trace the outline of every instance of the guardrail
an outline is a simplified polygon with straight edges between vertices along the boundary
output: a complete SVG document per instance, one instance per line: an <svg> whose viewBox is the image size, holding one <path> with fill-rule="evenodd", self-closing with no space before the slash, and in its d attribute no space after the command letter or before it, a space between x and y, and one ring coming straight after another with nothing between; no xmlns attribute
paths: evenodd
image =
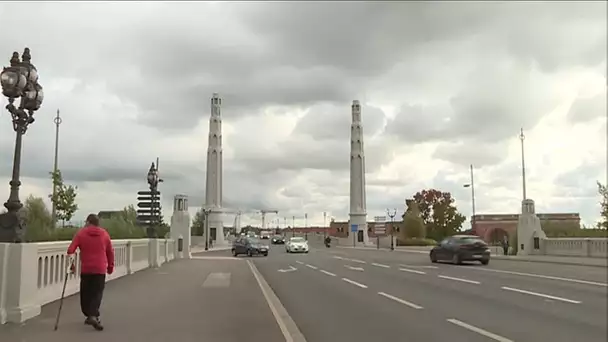
<svg viewBox="0 0 608 342"><path fill-rule="evenodd" d="M79 292L80 268L80 254L76 252L76 273L67 275L68 259L66 252L71 241L58 241L56 242L24 243L20 244L0 243L0 325L8 322L21 323L40 314L41 306L54 301L60 298L64 281L67 274L66 297ZM115 270L113 274L107 276L107 282L152 267L157 267L176 258L178 253L176 241L171 239L135 239L131 240L112 240L115 254Z"/></svg>

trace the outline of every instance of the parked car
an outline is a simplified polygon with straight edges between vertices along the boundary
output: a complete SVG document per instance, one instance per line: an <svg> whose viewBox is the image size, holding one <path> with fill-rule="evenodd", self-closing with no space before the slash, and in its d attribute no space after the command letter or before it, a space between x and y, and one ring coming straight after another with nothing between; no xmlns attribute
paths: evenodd
<svg viewBox="0 0 608 342"><path fill-rule="evenodd" d="M269 250L269 246L265 244L257 238L249 237L240 237L235 240L233 244L232 251L233 256L237 256L241 254L245 254L251 257L254 255L259 255L268 256Z"/></svg>
<svg viewBox="0 0 608 342"><path fill-rule="evenodd" d="M490 260L490 251L487 244L478 236L470 235L454 235L443 240L430 251L430 258L433 263L440 261L450 261L453 263L458 265L465 261L478 261L484 265L488 265Z"/></svg>
<svg viewBox="0 0 608 342"><path fill-rule="evenodd" d="M274 235L271 241L272 244L285 244L285 238L283 236L279 235Z"/></svg>
<svg viewBox="0 0 608 342"><path fill-rule="evenodd" d="M295 253L300 252L307 253L309 252L308 241L301 237L293 237L289 239L289 240L286 244L286 252L289 253Z"/></svg>

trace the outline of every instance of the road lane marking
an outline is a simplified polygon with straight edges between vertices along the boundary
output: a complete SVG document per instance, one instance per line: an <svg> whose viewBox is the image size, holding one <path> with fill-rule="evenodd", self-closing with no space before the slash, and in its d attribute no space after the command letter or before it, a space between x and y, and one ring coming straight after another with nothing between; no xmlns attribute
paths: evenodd
<svg viewBox="0 0 608 342"><path fill-rule="evenodd" d="M344 260L344 258L340 256L333 256L333 258L341 260Z"/></svg>
<svg viewBox="0 0 608 342"><path fill-rule="evenodd" d="M286 342L306 342L306 339L299 329L278 298L272 289L257 269L257 268L251 261L247 260L247 262L258 284L281 331L284 337Z"/></svg>
<svg viewBox="0 0 608 342"><path fill-rule="evenodd" d="M303 265L304 265L304 262L300 261L296 261L296 263Z"/></svg>
<svg viewBox="0 0 608 342"><path fill-rule="evenodd" d="M362 288L367 288L367 286L363 284L357 282L349 279L347 278L342 278L342 280L349 283L359 287Z"/></svg>
<svg viewBox="0 0 608 342"><path fill-rule="evenodd" d="M378 292L378 294L385 297L405 305L415 309L422 309L424 308L420 306L410 302L404 300L386 293L382 292Z"/></svg>
<svg viewBox="0 0 608 342"><path fill-rule="evenodd" d="M327 275L332 276L336 276L336 274L329 272L325 270L321 270L319 271Z"/></svg>
<svg viewBox="0 0 608 342"><path fill-rule="evenodd" d="M440 278L457 281L473 284L477 284L477 285L481 284L480 282L466 279L459 278L446 276L440 275L437 276Z"/></svg>
<svg viewBox="0 0 608 342"><path fill-rule="evenodd" d="M312 269L315 269L316 271L317 267L309 264L306 264L306 267L308 267Z"/></svg>
<svg viewBox="0 0 608 342"><path fill-rule="evenodd" d="M552 276L536 274L519 272L503 270L492 269L484 268L478 268L464 267L460 266L460 267L468 269L484 271L500 273L515 275L532 277L562 281L582 284L591 285L595 286L608 287L608 283L604 283L577 279L567 278Z"/></svg>
<svg viewBox="0 0 608 342"><path fill-rule="evenodd" d="M283 273L295 271L298 269L292 266L290 264L288 269L279 269L278 272L282 272Z"/></svg>
<svg viewBox="0 0 608 342"><path fill-rule="evenodd" d="M437 266L423 265L412 265L400 264L398 265L403 267L410 268L422 268L435 269L439 268Z"/></svg>
<svg viewBox="0 0 608 342"><path fill-rule="evenodd" d="M581 302L582 301L578 301L564 298L545 294L530 291L518 289L517 288L505 287L503 285L502 289L504 290L516 292L545 298L574 304L580 304Z"/></svg>
<svg viewBox="0 0 608 342"><path fill-rule="evenodd" d="M347 265L343 265L347 268L351 270L358 271L363 271L365 270L361 267L355 267Z"/></svg>
<svg viewBox="0 0 608 342"><path fill-rule="evenodd" d="M390 268L390 266L388 265L377 263L371 263L371 265L384 268Z"/></svg>
<svg viewBox="0 0 608 342"><path fill-rule="evenodd" d="M413 273L420 274L425 274L427 273L422 271L409 269L403 268L399 268L400 271Z"/></svg>
<svg viewBox="0 0 608 342"><path fill-rule="evenodd" d="M356 263L366 264L368 262L360 260L356 259L345 259Z"/></svg>
<svg viewBox="0 0 608 342"><path fill-rule="evenodd" d="M447 319L447 321L451 323L471 331L492 339L499 342L514 342L514 341L496 334L490 332L485 330L468 324L453 318L451 319Z"/></svg>

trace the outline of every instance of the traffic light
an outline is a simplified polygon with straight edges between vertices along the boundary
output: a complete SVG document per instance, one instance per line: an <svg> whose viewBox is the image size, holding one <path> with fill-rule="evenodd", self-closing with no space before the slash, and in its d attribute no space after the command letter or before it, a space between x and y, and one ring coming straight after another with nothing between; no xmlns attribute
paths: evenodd
<svg viewBox="0 0 608 342"><path fill-rule="evenodd" d="M156 190L150 190L146 191L139 191L138 196L137 223L141 225L152 225L160 223L160 215L162 209L160 199L160 192Z"/></svg>

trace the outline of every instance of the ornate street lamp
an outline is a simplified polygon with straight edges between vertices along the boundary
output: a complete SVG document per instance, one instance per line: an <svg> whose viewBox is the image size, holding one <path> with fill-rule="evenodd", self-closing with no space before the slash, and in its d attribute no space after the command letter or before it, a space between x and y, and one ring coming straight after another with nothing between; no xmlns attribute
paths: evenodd
<svg viewBox="0 0 608 342"><path fill-rule="evenodd" d="M147 180L151 194L151 204L150 213L151 217L150 224L148 227L147 234L148 238L156 238L156 226L159 222L158 217L160 214L160 208L158 205L158 213L157 210L157 205L155 200L157 196L158 187L159 179L158 172L153 161L151 165L147 175Z"/></svg>
<svg viewBox="0 0 608 342"><path fill-rule="evenodd" d="M386 209L387 215L390 217L391 221L391 233L390 250L393 251L394 251L394 217L396 216L397 210L395 209L394 208L392 212L388 209Z"/></svg>
<svg viewBox="0 0 608 342"><path fill-rule="evenodd" d="M42 87L38 82L38 73L36 68L31 62L30 48L25 48L21 60L18 52L13 52L9 67L4 67L0 75L0 82L2 89L2 94L8 98L8 104L6 108L12 116L13 129L16 133L12 178L10 182L10 194L5 206L8 212L0 215L0 242L23 242L24 235L26 230L26 225L19 212L23 206L19 198L21 153L22 149L22 137L26 133L28 126L34 122L34 112L40 109L44 96ZM20 99L18 106L14 106L16 99Z"/></svg>

